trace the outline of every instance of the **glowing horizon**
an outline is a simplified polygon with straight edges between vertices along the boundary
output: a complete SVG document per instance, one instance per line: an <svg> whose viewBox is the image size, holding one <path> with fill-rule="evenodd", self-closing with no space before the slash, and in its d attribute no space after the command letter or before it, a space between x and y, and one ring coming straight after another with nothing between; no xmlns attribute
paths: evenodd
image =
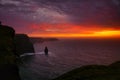
<svg viewBox="0 0 120 80"><path fill-rule="evenodd" d="M43 24L34 25L36 24L31 25L30 28L32 32L27 33L29 36L34 37L57 37L70 38L68 37L75 38L80 38L78 37L83 38L115 38L120 37L120 30L119 28L115 28L112 26L107 27L100 25L81 25L77 24L77 25L69 23L59 24L55 24L41 23Z"/></svg>
<svg viewBox="0 0 120 80"><path fill-rule="evenodd" d="M95 31L91 33L50 33L46 34L48 33L40 34L27 34L31 37L54 37L61 38L59 37L66 38L120 38L120 30L104 30L102 31Z"/></svg>

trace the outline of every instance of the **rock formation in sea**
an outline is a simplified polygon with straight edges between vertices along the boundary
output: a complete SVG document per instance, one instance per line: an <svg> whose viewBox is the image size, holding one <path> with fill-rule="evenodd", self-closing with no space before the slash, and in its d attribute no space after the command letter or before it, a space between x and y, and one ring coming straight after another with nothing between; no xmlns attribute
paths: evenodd
<svg viewBox="0 0 120 80"><path fill-rule="evenodd" d="M4 25L1 24L1 21L0 24L0 80L20 80L19 71L18 67L16 63L16 58L15 49L14 42L15 30L12 28L8 26Z"/></svg>

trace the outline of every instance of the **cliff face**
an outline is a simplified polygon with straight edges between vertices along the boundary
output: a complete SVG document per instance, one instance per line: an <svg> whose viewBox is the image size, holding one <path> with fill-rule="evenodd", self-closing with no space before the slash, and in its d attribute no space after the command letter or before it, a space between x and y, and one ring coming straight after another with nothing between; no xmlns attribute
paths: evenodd
<svg viewBox="0 0 120 80"><path fill-rule="evenodd" d="M14 64L15 60L14 49L14 43L13 45L14 42L13 41L15 33L14 29L11 28L11 27L0 25L0 64L6 64L11 63L9 64Z"/></svg>
<svg viewBox="0 0 120 80"><path fill-rule="evenodd" d="M15 30L12 28L8 26L5 26L0 24L0 80L20 80L19 72L18 68L16 64L16 58L14 44L14 40Z"/></svg>
<svg viewBox="0 0 120 80"><path fill-rule="evenodd" d="M16 54L20 55L26 53L34 53L34 49L33 45L30 41L28 36L25 34L16 34L15 37L15 42Z"/></svg>

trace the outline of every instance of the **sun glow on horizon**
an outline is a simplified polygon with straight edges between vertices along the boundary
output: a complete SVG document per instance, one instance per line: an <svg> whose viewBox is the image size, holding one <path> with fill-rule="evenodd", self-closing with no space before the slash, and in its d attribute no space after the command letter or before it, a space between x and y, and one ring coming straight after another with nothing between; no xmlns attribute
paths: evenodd
<svg viewBox="0 0 120 80"><path fill-rule="evenodd" d="M81 25L68 23L54 24L46 23L42 23L37 25L35 24L31 25L30 29L31 29L32 32L30 32L27 34L31 37L50 37L65 38L120 38L120 29L113 28L112 25L110 28L110 26L108 27L100 25Z"/></svg>
<svg viewBox="0 0 120 80"><path fill-rule="evenodd" d="M118 38L120 37L120 30L104 30L102 31L95 31L91 33L50 33L36 34L27 34L31 37L55 37L60 38L58 37L69 38L115 38L113 37Z"/></svg>

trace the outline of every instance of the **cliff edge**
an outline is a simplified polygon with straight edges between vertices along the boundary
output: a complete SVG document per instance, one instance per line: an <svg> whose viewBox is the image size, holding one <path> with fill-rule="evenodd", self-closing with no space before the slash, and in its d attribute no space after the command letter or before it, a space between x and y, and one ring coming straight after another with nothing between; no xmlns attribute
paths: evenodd
<svg viewBox="0 0 120 80"><path fill-rule="evenodd" d="M26 53L34 53L35 52L34 49L33 45L30 41L30 38L25 34L16 34L15 37L15 42L16 54L20 55Z"/></svg>
<svg viewBox="0 0 120 80"><path fill-rule="evenodd" d="M62 75L55 79L52 80L120 80L120 61L118 61L116 62L111 64L107 66L103 65L91 65L83 66L79 68L73 70Z"/></svg>

